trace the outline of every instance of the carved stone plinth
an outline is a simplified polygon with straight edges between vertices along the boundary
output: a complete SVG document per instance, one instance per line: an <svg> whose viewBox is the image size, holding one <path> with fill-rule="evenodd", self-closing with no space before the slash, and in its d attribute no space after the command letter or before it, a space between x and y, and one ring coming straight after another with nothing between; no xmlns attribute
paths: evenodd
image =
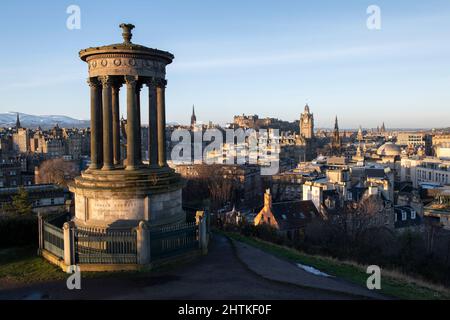
<svg viewBox="0 0 450 320"><path fill-rule="evenodd" d="M169 168L142 168L134 171L120 170L105 171L101 170L87 170L69 186L70 190L75 196L75 225L104 228L127 228L137 226L140 220L149 221L150 226L154 226L185 222L185 213L182 209L181 194L182 182L179 175Z"/></svg>

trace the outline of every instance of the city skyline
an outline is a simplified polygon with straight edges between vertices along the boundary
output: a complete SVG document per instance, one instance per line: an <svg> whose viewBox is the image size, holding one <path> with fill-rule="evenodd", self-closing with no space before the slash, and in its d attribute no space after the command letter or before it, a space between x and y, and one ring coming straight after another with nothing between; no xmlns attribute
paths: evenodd
<svg viewBox="0 0 450 320"><path fill-rule="evenodd" d="M52 115L42 115L22 113L20 112L9 111L0 115L0 126L7 128L13 128L18 114L20 118L24 116L33 118L33 124L29 126L29 124L22 126L31 129L36 129L39 127L47 128L48 129L57 126L71 128L84 128L89 126L90 119L77 119L69 116L56 114ZM384 121L381 123L374 127L367 127L363 125L359 125L356 127L340 127L342 131L348 130L357 131L361 129L365 131L380 129L383 124L385 125L387 130L392 131L405 131L412 130L410 131L431 130L435 129L438 130L444 130L449 128L447 127L434 128L428 127L388 127ZM6 114L10 117L14 117L14 121L11 120L9 126L1 124L1 116ZM314 132L317 132L321 130L333 130L335 118L333 116L332 123L328 126L314 128ZM188 121L184 121L183 123L173 122L166 123L167 125L188 126ZM208 123L200 120L195 123L201 125L208 125ZM259 119L270 118L277 119L276 117L267 116L259 117ZM144 118L142 125L143 127L148 126ZM233 123L232 117L226 124L228 125ZM73 125L63 125L73 120ZM40 125L35 121L41 121L46 124ZM299 119L295 119L292 121L287 122L293 123ZM250 114L243 114L246 116L253 116ZM83 123L77 125L75 122L81 122ZM280 120L285 121L285 119L278 119ZM28 123L26 119L24 123ZM234 116L240 116L239 114ZM21 118L23 122L23 118Z"/></svg>
<svg viewBox="0 0 450 320"><path fill-rule="evenodd" d="M80 119L88 119L87 102L89 91L81 80L85 79L86 68L74 52L97 43L117 43L121 41L115 28L120 21L128 20L143 27L135 33L133 41L157 48L171 48L175 56L174 63L168 67L170 86L167 92L167 122L189 123L191 105L195 103L198 121L226 124L236 114L256 114L291 121L297 120L305 104L309 104L316 117L317 127L332 127L334 117L337 113L341 128L375 127L384 121L389 128L435 128L448 127L450 94L447 90L450 78L445 71L450 65L447 57L450 52L450 46L444 41L450 28L446 13L450 11L450 5L443 1L433 1L412 6L406 1L391 2L376 1L381 10L381 30L368 30L366 26L368 1L339 4L323 0L320 5L301 2L287 2L281 7L265 1L257 3L253 1L233 6L222 4L211 5L202 1L187 3L176 1L149 4L138 1L124 8L117 1L104 8L101 4L78 1L81 12L81 30L66 29L67 8L71 3L64 2L55 6L47 4L30 4L25 7L12 3L5 4L1 23L5 31L4 40L13 48L14 56L7 49L1 53L3 59L9 61L9 65L2 69L0 113L15 111L24 113L65 115ZM29 24L31 28L13 28L18 23ZM147 112L143 109L142 118L146 124ZM122 115L126 102L121 99Z"/></svg>
<svg viewBox="0 0 450 320"><path fill-rule="evenodd" d="M449 57L450 5L447 0L416 1L354 0L344 4L331 0L317 2L260 0L213 2L205 0L136 0L79 2L4 3L0 16L3 31L0 80L0 300L147 300L154 314L162 313L151 302L165 300L162 312L170 318L239 316L272 317L287 307L278 300L292 301L294 311L302 300L450 300L450 122Z"/></svg>

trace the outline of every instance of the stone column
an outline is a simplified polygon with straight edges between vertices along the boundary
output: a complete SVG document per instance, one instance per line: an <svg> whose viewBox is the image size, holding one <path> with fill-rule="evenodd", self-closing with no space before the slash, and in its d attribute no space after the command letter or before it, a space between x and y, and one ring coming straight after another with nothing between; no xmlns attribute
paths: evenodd
<svg viewBox="0 0 450 320"><path fill-rule="evenodd" d="M130 76L125 76L125 80L127 87L127 163L126 170L135 170L138 166L138 162L136 146L138 119L136 97L136 77Z"/></svg>
<svg viewBox="0 0 450 320"><path fill-rule="evenodd" d="M120 144L120 114L119 97L119 93L121 84L119 81L115 81L112 87L112 122L113 144L113 155L114 165L120 165L121 161Z"/></svg>
<svg viewBox="0 0 450 320"><path fill-rule="evenodd" d="M103 146L102 139L102 116L101 85L100 81L96 78L89 78L88 83L90 87L90 115L91 119L90 138L91 163L89 169L100 169L102 165L102 151L103 153L102 146Z"/></svg>
<svg viewBox="0 0 450 320"><path fill-rule="evenodd" d="M102 84L102 96L103 118L103 165L102 170L110 170L114 168L113 163L112 123L112 78L109 76L105 76L101 78Z"/></svg>
<svg viewBox="0 0 450 320"><path fill-rule="evenodd" d="M73 265L75 263L74 242L74 237L73 222L65 222L63 226L64 251L64 264L67 266Z"/></svg>
<svg viewBox="0 0 450 320"><path fill-rule="evenodd" d="M136 135L137 135L136 143L137 155L138 163L141 164L142 160L142 152L141 131L141 110L140 97L140 93L142 88L142 84L141 82L137 82L136 87L136 96L137 116L138 122L137 131Z"/></svg>
<svg viewBox="0 0 450 320"><path fill-rule="evenodd" d="M166 81L161 79L158 83L156 90L157 117L158 145L158 164L162 167L167 166L166 159L166 141L165 126L166 122L165 117L165 89Z"/></svg>
<svg viewBox="0 0 450 320"><path fill-rule="evenodd" d="M148 145L149 165L152 167L158 167L158 143L157 114L156 91L156 82L153 80L147 83L149 91L149 122Z"/></svg>
<svg viewBox="0 0 450 320"><path fill-rule="evenodd" d="M150 248L150 231L148 227L148 225L145 221L141 221L136 229L137 243L137 248L138 264L145 265L149 264L151 255Z"/></svg>

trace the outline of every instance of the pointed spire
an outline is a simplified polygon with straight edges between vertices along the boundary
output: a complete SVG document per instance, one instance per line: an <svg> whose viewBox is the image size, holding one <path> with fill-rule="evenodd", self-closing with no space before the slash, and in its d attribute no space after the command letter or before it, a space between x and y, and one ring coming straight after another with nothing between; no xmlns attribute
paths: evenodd
<svg viewBox="0 0 450 320"><path fill-rule="evenodd" d="M336 114L335 121L335 129L338 130L339 129L338 124L338 119Z"/></svg>
<svg viewBox="0 0 450 320"><path fill-rule="evenodd" d="M357 135L357 140L361 142L363 139L363 134L361 125L360 124Z"/></svg>
<svg viewBox="0 0 450 320"><path fill-rule="evenodd" d="M195 127L196 121L195 108L193 104L192 108L191 123L192 128L194 125Z"/></svg>
<svg viewBox="0 0 450 320"><path fill-rule="evenodd" d="M16 129L22 128L21 127L20 121L19 117L19 113L17 111L16 125Z"/></svg>

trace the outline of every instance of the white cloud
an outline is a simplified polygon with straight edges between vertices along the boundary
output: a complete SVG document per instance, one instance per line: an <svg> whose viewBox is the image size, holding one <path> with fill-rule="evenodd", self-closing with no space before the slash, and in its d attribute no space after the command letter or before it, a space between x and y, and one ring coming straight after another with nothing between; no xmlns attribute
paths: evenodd
<svg viewBox="0 0 450 320"><path fill-rule="evenodd" d="M389 55L404 54L406 50L418 47L418 45L410 43L395 43L391 44L368 46L358 46L347 48L334 48L330 50L312 51L307 52L303 51L289 52L282 52L268 55L260 54L248 53L239 57L229 57L210 59L205 59L193 61L187 61L175 62L171 72L190 70L243 67L262 66L289 64L293 64L312 63L322 61L326 61L369 56L376 57Z"/></svg>

